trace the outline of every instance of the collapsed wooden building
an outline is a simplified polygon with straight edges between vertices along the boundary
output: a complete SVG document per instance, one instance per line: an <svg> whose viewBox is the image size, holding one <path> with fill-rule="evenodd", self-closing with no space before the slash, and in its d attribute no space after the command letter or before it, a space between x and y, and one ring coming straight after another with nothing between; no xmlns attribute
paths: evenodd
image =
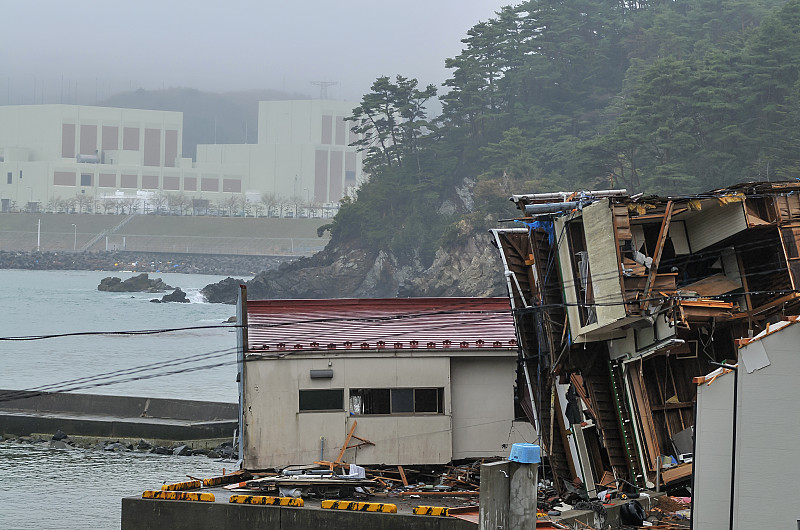
<svg viewBox="0 0 800 530"><path fill-rule="evenodd" d="M601 485L652 487L658 482L677 484L690 479L696 388L691 379L711 372L721 363L737 363L736 339L755 335L787 314L797 314L800 304L800 182L746 183L698 195L674 197L631 195L624 190L516 195L510 198L524 214L514 228L492 230L494 242L501 252L519 343L517 390L518 402L536 428L559 492L564 492L576 477L582 480L590 495ZM661 475L665 455L683 464Z"/></svg>

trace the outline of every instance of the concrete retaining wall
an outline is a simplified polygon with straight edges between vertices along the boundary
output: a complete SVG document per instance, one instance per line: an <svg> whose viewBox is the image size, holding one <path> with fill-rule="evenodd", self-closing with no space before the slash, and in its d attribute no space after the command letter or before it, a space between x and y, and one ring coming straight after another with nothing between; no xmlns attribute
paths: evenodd
<svg viewBox="0 0 800 530"><path fill-rule="evenodd" d="M177 419L199 421L206 421L238 419L238 405L234 403L226 403L186 400L66 393L45 393L23 392L12 390L0 390L0 409L33 412L56 412L90 414L100 414L121 417L140 417ZM24 397L3 401L6 396L20 395Z"/></svg>

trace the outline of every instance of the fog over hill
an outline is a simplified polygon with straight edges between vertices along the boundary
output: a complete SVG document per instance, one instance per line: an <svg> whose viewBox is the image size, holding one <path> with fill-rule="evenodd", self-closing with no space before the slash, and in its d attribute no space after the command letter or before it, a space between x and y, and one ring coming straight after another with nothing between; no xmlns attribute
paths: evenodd
<svg viewBox="0 0 800 530"><path fill-rule="evenodd" d="M102 106L183 112L183 157L196 158L196 144L233 143L257 143L257 126L258 102L272 100L311 99L307 94L293 93L267 89L220 93L206 92L190 88L169 88L160 90L146 90L142 89L115 94L99 103Z"/></svg>

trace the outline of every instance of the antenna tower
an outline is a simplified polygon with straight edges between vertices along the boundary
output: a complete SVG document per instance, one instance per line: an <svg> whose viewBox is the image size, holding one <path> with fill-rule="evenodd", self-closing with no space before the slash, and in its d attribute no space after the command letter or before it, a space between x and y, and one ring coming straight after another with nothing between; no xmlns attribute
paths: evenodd
<svg viewBox="0 0 800 530"><path fill-rule="evenodd" d="M334 86L338 84L338 82L328 81L311 81L310 84L320 87L320 99L328 99L328 95L327 90L329 86Z"/></svg>

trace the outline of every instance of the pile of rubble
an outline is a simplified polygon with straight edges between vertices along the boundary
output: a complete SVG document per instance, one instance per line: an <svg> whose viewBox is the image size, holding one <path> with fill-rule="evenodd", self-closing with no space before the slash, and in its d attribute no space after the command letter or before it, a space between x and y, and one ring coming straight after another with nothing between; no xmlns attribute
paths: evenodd
<svg viewBox="0 0 800 530"><path fill-rule="evenodd" d="M400 466L378 466L365 468L358 465L321 461L310 465L297 465L278 470L252 473L252 478L225 487L230 490L256 492L285 496L326 498L331 497L351 498L380 497L395 497L402 499L436 498L442 502L457 500L456 504L476 505L480 490L480 461L460 465L408 467Z"/></svg>

